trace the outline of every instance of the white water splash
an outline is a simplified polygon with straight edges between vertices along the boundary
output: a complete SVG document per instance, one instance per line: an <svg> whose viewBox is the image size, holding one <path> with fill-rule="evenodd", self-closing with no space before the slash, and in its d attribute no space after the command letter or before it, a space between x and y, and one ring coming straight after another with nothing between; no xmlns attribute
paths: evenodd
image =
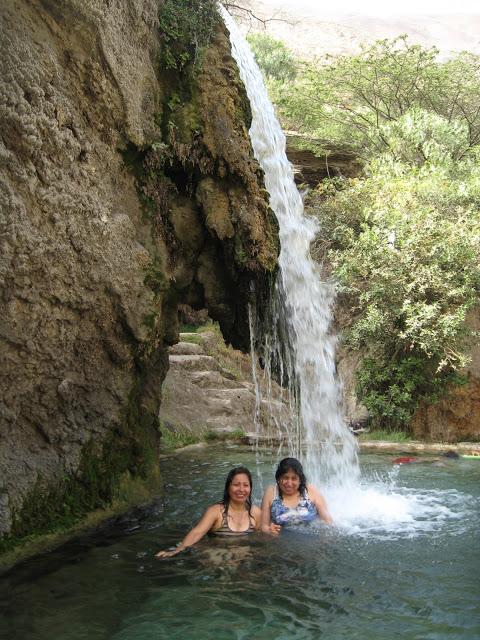
<svg viewBox="0 0 480 640"><path fill-rule="evenodd" d="M254 153L265 174L265 184L270 196L270 205L278 220L281 249L279 260L279 274L272 306L272 332L265 337L265 372L270 372L272 362L283 379L288 379L289 387L285 398L292 408L290 419L286 421L273 409L281 405L278 398L271 403L271 414L282 439L286 439L290 455L301 457L304 449L307 474L317 484L322 476L337 484L352 485L358 476L357 446L343 419L340 407L340 390L335 367L335 339L330 330L333 303L335 294L333 284L320 281L317 268L310 255L310 245L318 230L316 222L304 216L303 202L294 182L293 171L285 152L286 141L271 104L260 71L246 42L229 14L219 7L230 34L233 56L236 61L250 101L252 112L250 135Z"/></svg>
<svg viewBox="0 0 480 640"><path fill-rule="evenodd" d="M364 538L383 539L403 539L414 538L420 535L431 535L438 532L458 534L463 529L468 527L478 508L478 499L455 490L414 488L400 485L396 468L387 480L383 479L362 481L355 487L347 491L341 487L330 487L324 492L337 528L345 534Z"/></svg>

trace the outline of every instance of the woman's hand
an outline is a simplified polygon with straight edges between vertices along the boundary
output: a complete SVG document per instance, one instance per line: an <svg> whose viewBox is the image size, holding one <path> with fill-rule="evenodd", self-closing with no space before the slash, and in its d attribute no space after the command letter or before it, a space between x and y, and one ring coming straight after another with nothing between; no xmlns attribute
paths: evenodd
<svg viewBox="0 0 480 640"><path fill-rule="evenodd" d="M269 523L271 524L266 524L262 526L262 531L267 534L275 536L278 536L281 530L281 526L274 523Z"/></svg>
<svg viewBox="0 0 480 640"><path fill-rule="evenodd" d="M155 557L161 559L167 558L175 555L183 550L196 544L208 531L212 529L217 521L221 521L221 507L218 503L211 506L207 509L198 523L185 537L176 547L165 551L161 551L155 554Z"/></svg>
<svg viewBox="0 0 480 640"><path fill-rule="evenodd" d="M169 550L161 551L155 554L155 558L162 559L174 556L175 555L182 551L185 547L181 546Z"/></svg>
<svg viewBox="0 0 480 640"><path fill-rule="evenodd" d="M281 530L281 526L271 522L271 505L275 494L275 490L274 486L269 486L266 490L263 497L262 501L261 514L261 531L269 535L278 536Z"/></svg>

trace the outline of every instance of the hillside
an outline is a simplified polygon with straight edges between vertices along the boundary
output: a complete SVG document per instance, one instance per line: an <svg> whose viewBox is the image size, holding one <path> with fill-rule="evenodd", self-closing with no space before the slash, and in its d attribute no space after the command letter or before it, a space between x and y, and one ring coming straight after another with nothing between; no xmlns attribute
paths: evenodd
<svg viewBox="0 0 480 640"><path fill-rule="evenodd" d="M480 14L394 15L375 16L356 14L337 14L327 11L320 5L312 8L309 3L289 0L252 0L249 4L253 13L261 18L269 20L265 25L254 19L241 19L245 32L265 31L269 34L284 41L298 56L308 57L354 53L359 50L361 44L385 38L391 38L407 33L411 41L426 47L437 46L447 58L449 53L465 50L480 54Z"/></svg>

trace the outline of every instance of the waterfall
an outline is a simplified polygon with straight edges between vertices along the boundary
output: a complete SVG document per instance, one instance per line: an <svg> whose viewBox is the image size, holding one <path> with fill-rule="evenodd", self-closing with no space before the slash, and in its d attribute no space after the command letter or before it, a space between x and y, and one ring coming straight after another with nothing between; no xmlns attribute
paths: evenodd
<svg viewBox="0 0 480 640"><path fill-rule="evenodd" d="M237 63L252 109L250 136L254 154L264 172L265 185L270 195L270 205L278 220L281 249L279 257L279 271L270 311L270 328L262 337L265 374L268 378L273 367L277 378L287 383L281 402L273 398L271 379L267 380L267 387L270 391L271 417L283 439L287 441L288 453L304 460L308 477L315 483L326 479L337 484L345 485L356 479L358 472L357 445L342 416L340 386L336 376L335 359L335 336L331 333L332 310L336 290L332 283L321 281L318 267L310 257L310 245L318 231L318 225L313 219L304 217L303 202L294 182L293 171L285 152L286 140L268 96L261 74L248 45L232 18L224 8L219 8L229 31L233 56ZM291 408L289 418L275 409L286 404ZM251 317L251 330L255 332L255 323Z"/></svg>

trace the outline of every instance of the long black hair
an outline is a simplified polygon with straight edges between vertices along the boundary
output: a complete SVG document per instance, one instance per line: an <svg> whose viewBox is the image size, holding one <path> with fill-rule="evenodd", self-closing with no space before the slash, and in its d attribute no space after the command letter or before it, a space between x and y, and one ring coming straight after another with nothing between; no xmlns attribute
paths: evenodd
<svg viewBox="0 0 480 640"><path fill-rule="evenodd" d="M288 457L281 460L278 465L275 476L280 497L283 497L279 483L279 479L288 472L290 471L298 475L300 482L299 491L302 497L305 497L307 486L307 481L301 463L296 458Z"/></svg>
<svg viewBox="0 0 480 640"><path fill-rule="evenodd" d="M251 514L251 508L252 504L251 499L253 488L252 478L249 469L243 466L239 466L230 470L227 476L225 484L223 498L221 502L224 507L224 513L227 513L230 500L229 491L230 486L232 483L235 476L240 474L244 474L248 477L250 485L250 494L246 501L247 509L250 516Z"/></svg>

